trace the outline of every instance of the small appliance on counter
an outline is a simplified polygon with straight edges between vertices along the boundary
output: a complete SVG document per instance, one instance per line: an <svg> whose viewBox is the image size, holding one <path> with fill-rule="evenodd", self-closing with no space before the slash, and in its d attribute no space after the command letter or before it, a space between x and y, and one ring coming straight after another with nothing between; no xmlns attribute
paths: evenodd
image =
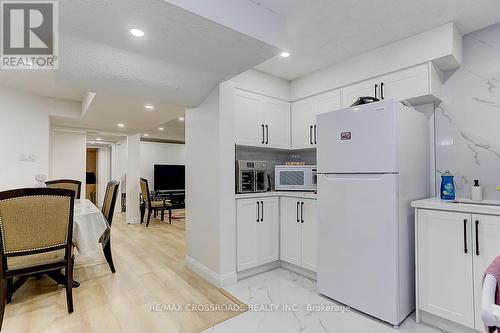
<svg viewBox="0 0 500 333"><path fill-rule="evenodd" d="M236 160L236 193L248 193L265 192L268 188L267 162L262 161Z"/></svg>
<svg viewBox="0 0 500 333"><path fill-rule="evenodd" d="M275 165L275 190L280 191L315 191L317 182L317 167L312 165Z"/></svg>
<svg viewBox="0 0 500 333"><path fill-rule="evenodd" d="M474 185L472 186L471 193L471 199L474 201L482 201L483 199L483 193L481 185L479 184L479 180L475 179L474 181Z"/></svg>

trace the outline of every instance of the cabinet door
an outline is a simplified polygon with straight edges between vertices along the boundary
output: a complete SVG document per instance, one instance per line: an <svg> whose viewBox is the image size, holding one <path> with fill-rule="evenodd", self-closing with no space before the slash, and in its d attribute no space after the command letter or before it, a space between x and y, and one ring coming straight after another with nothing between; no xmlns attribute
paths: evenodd
<svg viewBox="0 0 500 333"><path fill-rule="evenodd" d="M346 108L352 105L359 97L368 96L375 97L379 97L379 85L376 90L375 84L380 85L380 80L368 80L349 86L342 89L342 107Z"/></svg>
<svg viewBox="0 0 500 333"><path fill-rule="evenodd" d="M261 222L258 223L258 227L257 234L258 232L257 242L253 243L253 248L259 251L259 265L275 261L279 259L279 202L278 198L264 198L260 200L263 204L263 208L261 208Z"/></svg>
<svg viewBox="0 0 500 333"><path fill-rule="evenodd" d="M237 202L237 270L240 271L254 267L259 265L259 256L257 244L258 236L258 224L257 220L258 216L258 203L257 199L239 199Z"/></svg>
<svg viewBox="0 0 500 333"><path fill-rule="evenodd" d="M316 96L317 101L316 106L316 115L323 113L337 110L341 108L341 90L333 90ZM316 120L314 123L316 124Z"/></svg>
<svg viewBox="0 0 500 333"><path fill-rule="evenodd" d="M266 146L272 148L277 148L288 149L291 147L290 140L291 142L290 129L290 103L279 100L274 98L262 97L264 122L266 126L266 139L265 137Z"/></svg>
<svg viewBox="0 0 500 333"><path fill-rule="evenodd" d="M417 231L418 241L418 292L420 309L468 327L474 328L473 272L472 255L473 248L472 243L471 214L425 210L418 210L418 227Z"/></svg>
<svg viewBox="0 0 500 333"><path fill-rule="evenodd" d="M316 200L309 199L307 200L302 200L303 205L301 208L302 233L302 238L301 242L302 250L302 266L307 269L317 272L317 223L316 211L317 209Z"/></svg>
<svg viewBox="0 0 500 333"><path fill-rule="evenodd" d="M315 123L315 99L312 97L292 103L291 108L292 134L292 149L302 149L314 147L313 134L313 127Z"/></svg>
<svg viewBox="0 0 500 333"><path fill-rule="evenodd" d="M403 100L430 94L429 85L429 64L425 64L402 70L380 77L378 80L383 83L383 94L384 98L394 98L397 100Z"/></svg>
<svg viewBox="0 0 500 333"><path fill-rule="evenodd" d="M500 216L480 215L472 215L473 231L473 241L474 283L475 307L476 311L475 316L475 327L479 330L484 330L484 325L481 318L481 306L482 285L484 273L487 268L491 263L500 253Z"/></svg>
<svg viewBox="0 0 500 333"><path fill-rule="evenodd" d="M292 198L282 197L280 204L280 259L287 262L297 265L301 265L301 235L300 204L300 199Z"/></svg>
<svg viewBox="0 0 500 333"><path fill-rule="evenodd" d="M264 146L264 131L263 127L264 121L262 112L263 106L262 96L237 89L235 89L235 111L234 109L235 124L236 144L251 146L257 146L261 147Z"/></svg>

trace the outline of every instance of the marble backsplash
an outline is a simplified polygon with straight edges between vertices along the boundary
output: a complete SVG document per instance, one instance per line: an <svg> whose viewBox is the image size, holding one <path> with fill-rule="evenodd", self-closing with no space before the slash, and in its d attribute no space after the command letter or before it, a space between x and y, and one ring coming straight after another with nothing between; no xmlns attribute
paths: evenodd
<svg viewBox="0 0 500 333"><path fill-rule="evenodd" d="M470 198L471 189L474 179L479 179L483 187L485 199L500 200L500 192L496 189L500 184L500 23L464 36L463 53L463 64L458 70L446 73L443 92L443 102L436 106L435 115L436 185L440 185L440 175L447 170L451 171L455 176L457 191L457 197Z"/></svg>

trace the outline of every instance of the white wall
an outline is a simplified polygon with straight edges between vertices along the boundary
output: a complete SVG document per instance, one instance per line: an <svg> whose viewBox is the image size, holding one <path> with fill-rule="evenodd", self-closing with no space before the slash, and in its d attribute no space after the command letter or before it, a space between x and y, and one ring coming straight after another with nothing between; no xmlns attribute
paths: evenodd
<svg viewBox="0 0 500 333"><path fill-rule="evenodd" d="M86 171L86 133L82 131L77 131L54 129L52 132L51 144L51 161L50 166L49 179L71 179L80 180L82 184L81 198L85 197Z"/></svg>
<svg viewBox="0 0 500 333"><path fill-rule="evenodd" d="M27 93L6 87L0 85L0 164L1 168L0 177L0 190L33 186L35 182L34 177L38 174L49 175L50 134L50 126L49 115L78 114L81 110L80 103L54 99ZM26 162L21 160L21 154L27 154L34 158L34 161Z"/></svg>
<svg viewBox="0 0 500 333"><path fill-rule="evenodd" d="M140 146L140 166L141 170L140 173L141 177L147 179L151 190L154 190L154 164L185 165L186 156L185 155L185 145L183 144L149 142L141 141Z"/></svg>
<svg viewBox="0 0 500 333"><path fill-rule="evenodd" d="M198 108L186 109L185 121L186 129L186 222L187 264L194 262L204 267L213 274L219 274L219 208L218 204L220 200L217 189L219 188L219 123L219 88L217 87Z"/></svg>
<svg viewBox="0 0 500 333"><path fill-rule="evenodd" d="M289 101L291 97L290 94L290 81L280 78L275 77L265 73L252 69L250 69L231 79L234 83L235 87L268 96L280 99L285 101Z"/></svg>

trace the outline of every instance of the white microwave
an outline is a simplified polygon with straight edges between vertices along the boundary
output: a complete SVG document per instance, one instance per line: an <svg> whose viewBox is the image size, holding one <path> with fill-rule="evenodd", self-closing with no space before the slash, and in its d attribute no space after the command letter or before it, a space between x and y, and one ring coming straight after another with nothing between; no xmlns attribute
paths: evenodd
<svg viewBox="0 0 500 333"><path fill-rule="evenodd" d="M279 165L275 165L275 190L306 191L315 191L317 186L317 167L311 165L297 166Z"/></svg>

